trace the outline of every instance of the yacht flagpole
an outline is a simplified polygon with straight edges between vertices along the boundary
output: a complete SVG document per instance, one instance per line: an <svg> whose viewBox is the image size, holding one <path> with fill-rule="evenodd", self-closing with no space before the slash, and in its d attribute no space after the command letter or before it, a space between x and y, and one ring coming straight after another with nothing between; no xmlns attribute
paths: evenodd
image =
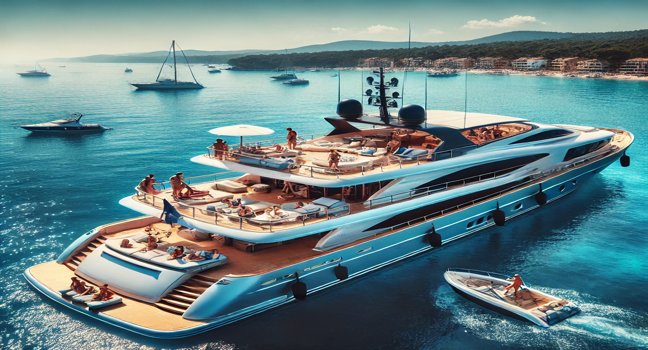
<svg viewBox="0 0 648 350"><path fill-rule="evenodd" d="M176 57L175 44L175 40L173 40L172 43L173 54L174 70L174 78L176 85L177 83L177 74Z"/></svg>

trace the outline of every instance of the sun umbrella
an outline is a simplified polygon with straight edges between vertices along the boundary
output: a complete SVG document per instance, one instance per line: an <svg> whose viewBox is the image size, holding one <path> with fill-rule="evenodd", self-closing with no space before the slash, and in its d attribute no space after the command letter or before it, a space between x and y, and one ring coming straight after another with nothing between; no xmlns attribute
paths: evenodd
<svg viewBox="0 0 648 350"><path fill-rule="evenodd" d="M241 148L243 145L243 136L248 136L269 135L274 133L275 131L271 129L263 127L243 124L238 124L240 125L235 125L216 128L209 130L209 132L216 135L225 136L240 136L240 142Z"/></svg>

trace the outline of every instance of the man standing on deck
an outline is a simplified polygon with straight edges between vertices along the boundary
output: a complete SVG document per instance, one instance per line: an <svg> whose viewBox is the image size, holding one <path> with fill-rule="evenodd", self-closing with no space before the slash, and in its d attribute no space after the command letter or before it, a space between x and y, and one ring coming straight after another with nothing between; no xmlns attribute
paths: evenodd
<svg viewBox="0 0 648 350"><path fill-rule="evenodd" d="M511 280L513 281L508 286L504 287L505 293L503 294L507 294L510 289L513 288L514 290L514 294L517 298L517 293L519 288L523 285L523 282L519 274L515 274L513 278Z"/></svg>
<svg viewBox="0 0 648 350"><path fill-rule="evenodd" d="M288 149L292 150L296 148L295 147L297 142L297 133L291 128L287 128L288 133L287 136L287 143Z"/></svg>

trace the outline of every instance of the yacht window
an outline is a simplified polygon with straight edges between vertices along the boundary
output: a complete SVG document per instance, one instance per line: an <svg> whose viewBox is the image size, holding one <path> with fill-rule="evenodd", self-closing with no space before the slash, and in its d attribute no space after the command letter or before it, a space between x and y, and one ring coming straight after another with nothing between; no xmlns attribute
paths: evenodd
<svg viewBox="0 0 648 350"><path fill-rule="evenodd" d="M537 141L549 139L560 137L571 134L573 132L563 129L556 129L554 130L550 130L541 132L513 142L510 144L514 144L523 143Z"/></svg>
<svg viewBox="0 0 648 350"><path fill-rule="evenodd" d="M563 184L559 187L559 191L562 192L565 190L565 185Z"/></svg>
<svg viewBox="0 0 648 350"><path fill-rule="evenodd" d="M481 217L477 220L476 225L482 224L480 223L483 223L484 219L485 218Z"/></svg>
<svg viewBox="0 0 648 350"><path fill-rule="evenodd" d="M435 190L431 186L441 185L438 189L444 189L446 182L450 186L474 182L498 176L504 175L544 157L548 155L547 153L531 155L492 162L468 168L446 175L421 185L416 188L418 189Z"/></svg>
<svg viewBox="0 0 648 350"><path fill-rule="evenodd" d="M468 228L468 229L472 227L474 223L473 221L472 221L468 223L466 227Z"/></svg>
<svg viewBox="0 0 648 350"><path fill-rule="evenodd" d="M575 158L580 157L584 155L595 151L603 147L609 143L611 139L606 139L572 148L567 152L563 161L568 161Z"/></svg>

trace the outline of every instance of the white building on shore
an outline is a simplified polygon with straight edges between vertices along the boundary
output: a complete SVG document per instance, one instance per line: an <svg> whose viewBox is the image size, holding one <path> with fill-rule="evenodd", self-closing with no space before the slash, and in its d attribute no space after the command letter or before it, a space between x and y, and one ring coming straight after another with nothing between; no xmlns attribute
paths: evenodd
<svg viewBox="0 0 648 350"><path fill-rule="evenodd" d="M577 67L577 71L581 73L587 73L598 72L598 73L607 71L609 69L609 65L606 61L595 59L589 59L578 62Z"/></svg>
<svg viewBox="0 0 648 350"><path fill-rule="evenodd" d="M648 58L633 58L635 59L630 59L624 62L620 67L619 72L623 74L640 75L648 75Z"/></svg>
<svg viewBox="0 0 648 350"><path fill-rule="evenodd" d="M578 64L578 62L584 60L577 57L569 57L567 58L561 58L555 59L551 61L550 69L556 71L565 72L576 71Z"/></svg>
<svg viewBox="0 0 648 350"><path fill-rule="evenodd" d="M513 69L520 70L539 70L547 66L547 60L542 57L535 57L531 58L527 57L521 57L511 62Z"/></svg>

